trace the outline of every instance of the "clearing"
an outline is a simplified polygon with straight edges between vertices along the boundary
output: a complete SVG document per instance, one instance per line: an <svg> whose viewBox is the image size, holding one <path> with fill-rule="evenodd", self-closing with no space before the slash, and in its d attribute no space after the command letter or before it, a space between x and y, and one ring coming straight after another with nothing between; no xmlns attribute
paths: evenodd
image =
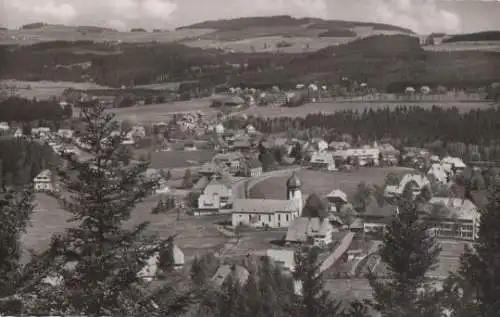
<svg viewBox="0 0 500 317"><path fill-rule="evenodd" d="M181 213L178 221L176 212L161 214L152 214L151 209L157 204L157 197L150 197L138 205L132 213L131 219L125 223L125 227L129 228L145 221L151 223L146 232L158 235L160 238L166 238L170 236L175 236L175 243L184 251L187 261L198 253L204 253L210 251L217 251L222 247L227 239L215 229L214 223L220 221L227 220L228 216L216 217L205 217L197 218ZM32 217L31 224L27 232L22 238L23 245L28 249L32 249L37 252L42 251L48 247L53 234L64 232L65 229L70 227L73 224L66 222L70 218L70 214L59 207L57 201L52 197L42 194L37 194L36 199L37 207Z"/></svg>
<svg viewBox="0 0 500 317"><path fill-rule="evenodd" d="M252 107L242 111L238 114L242 114L265 117L304 117L310 114L324 113L328 114L346 110L356 110L361 112L366 109L395 108L403 106L416 106L424 108L432 108L433 105L444 108L448 108L457 107L460 111L465 112L475 109L487 109L492 107L488 102L441 102L437 101L433 102L402 102L398 103L392 102L352 102L326 102L310 103L297 107Z"/></svg>
<svg viewBox="0 0 500 317"><path fill-rule="evenodd" d="M302 169L297 174L302 183L302 190L303 194L310 194L315 193L321 195L326 195L335 189L339 189L343 191L350 197L356 192L357 186L360 182L365 182L369 184L383 184L385 180L386 175L391 172L398 173L405 173L411 170L407 168L395 167L390 168L361 168L357 171L349 172L330 172ZM286 182L289 176L278 176L266 179L252 187L250 191L250 197L254 198L277 199L285 199L286 195Z"/></svg>

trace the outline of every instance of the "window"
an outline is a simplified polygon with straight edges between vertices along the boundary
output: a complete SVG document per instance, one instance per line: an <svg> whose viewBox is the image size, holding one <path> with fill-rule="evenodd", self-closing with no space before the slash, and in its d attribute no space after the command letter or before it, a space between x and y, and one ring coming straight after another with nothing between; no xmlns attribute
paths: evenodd
<svg viewBox="0 0 500 317"><path fill-rule="evenodd" d="M271 215L269 215L268 218L269 222L273 221L271 219Z"/></svg>
<svg viewBox="0 0 500 317"><path fill-rule="evenodd" d="M289 219L289 214L287 214L286 216L286 220L288 223Z"/></svg>
<svg viewBox="0 0 500 317"><path fill-rule="evenodd" d="M278 222L281 222L281 214L278 214Z"/></svg>

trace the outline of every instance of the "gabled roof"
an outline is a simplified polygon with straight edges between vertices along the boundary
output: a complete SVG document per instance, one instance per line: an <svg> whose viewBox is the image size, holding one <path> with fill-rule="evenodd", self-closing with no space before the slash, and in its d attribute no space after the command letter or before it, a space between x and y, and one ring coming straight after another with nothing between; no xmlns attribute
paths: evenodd
<svg viewBox="0 0 500 317"><path fill-rule="evenodd" d="M299 207L299 203L295 200L284 200L262 199L236 199L233 204L233 211L238 213L263 214L272 214L278 212L298 212Z"/></svg>
<svg viewBox="0 0 500 317"><path fill-rule="evenodd" d="M258 159L254 158L253 158L248 160L247 159L246 163L249 169L250 167L250 169L262 167L262 164Z"/></svg>
<svg viewBox="0 0 500 317"><path fill-rule="evenodd" d="M306 242L308 237L313 237L319 235L325 235L332 231L332 227L328 219L321 219L316 217L310 218L304 217L300 217L295 219L289 227L287 231L286 237L286 241L295 242Z"/></svg>
<svg viewBox="0 0 500 317"><path fill-rule="evenodd" d="M327 195L327 198L339 198L346 202L348 202L348 198L346 193L338 189L335 189Z"/></svg>
<svg viewBox="0 0 500 317"><path fill-rule="evenodd" d="M220 266L212 278L212 282L216 287L220 287L228 277L231 274L233 274L233 278L241 284L239 285L244 285L249 277L249 273L247 269L239 265L230 265L226 264Z"/></svg>

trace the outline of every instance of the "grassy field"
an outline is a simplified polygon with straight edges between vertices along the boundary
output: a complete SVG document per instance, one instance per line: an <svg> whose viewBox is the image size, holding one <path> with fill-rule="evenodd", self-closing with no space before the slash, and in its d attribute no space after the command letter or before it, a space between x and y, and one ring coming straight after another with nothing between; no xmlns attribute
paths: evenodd
<svg viewBox="0 0 500 317"><path fill-rule="evenodd" d="M442 43L438 45L433 45L423 46L423 49L427 51L483 51L500 52L500 41L490 42L485 41L483 42L464 42L446 43Z"/></svg>
<svg viewBox="0 0 500 317"><path fill-rule="evenodd" d="M297 174L302 183L302 192L306 194L316 193L320 195L326 195L335 189L339 189L343 191L350 197L354 194L359 183L364 182L371 184L382 184L387 174L391 172L404 173L409 169L401 168L362 168L358 171L350 172L328 172L309 170L300 170ZM250 196L253 198L278 199L284 199L286 196L286 184L287 176L268 178L250 189Z"/></svg>
<svg viewBox="0 0 500 317"><path fill-rule="evenodd" d="M366 102L339 102L317 103L310 103L302 106L290 108L280 107L253 107L243 111L239 114L267 117L282 117L286 116L295 117L303 117L313 113L332 113L350 109L362 112L366 109L376 109L388 107L391 108L395 108L399 106L418 106L424 108L430 108L434 105L444 108L449 108L456 107L461 111L466 112L475 109L486 109L491 107L490 103L480 102L471 102L467 103L457 102L451 102L441 103L437 101L435 102L405 102L400 103Z"/></svg>
<svg viewBox="0 0 500 317"><path fill-rule="evenodd" d="M0 83L0 87L14 88L14 93L22 97L30 99L34 98L47 99L54 96L57 97L61 96L64 90L68 88L79 89L83 90L88 89L106 89L107 87L102 86L92 83L63 82L43 81L31 81L9 80L2 80Z"/></svg>
<svg viewBox="0 0 500 317"><path fill-rule="evenodd" d="M334 45L338 45L352 39L346 38L324 37L311 37L301 36L289 38L290 37L276 36L260 36L230 41L228 41L213 39L206 39L202 38L198 40L186 41L182 43L188 46L206 49L213 49L217 48L247 53L258 52L256 53L269 52L274 52L278 51L285 53L292 53L313 52ZM291 46L283 47L278 49L277 46L281 42L286 42Z"/></svg>
<svg viewBox="0 0 500 317"><path fill-rule="evenodd" d="M226 239L215 228L212 224L223 219L210 217L200 218L196 218L183 214L179 215L181 220L177 221L177 213L155 215L151 213L151 209L157 204L157 199L152 197L137 206L133 212L130 220L125 223L125 227L129 228L142 222L147 221L151 223L146 232L156 234L160 237L165 238L175 234L175 240L178 245L184 252L188 260L197 253L203 253L212 250L218 250L224 243ZM70 218L70 214L59 208L57 202L51 197L42 194L38 194L36 200L38 206L34 214L28 231L22 238L23 245L29 249L33 249L38 252L43 250L48 247L52 235L59 232L62 232L71 225L66 221Z"/></svg>
<svg viewBox="0 0 500 317"><path fill-rule="evenodd" d="M197 151L176 151L156 152L152 153L151 160L150 168L176 168L187 167L195 165L200 165L207 162L211 160L214 155L214 152L209 150L199 150ZM194 164L195 161L199 164Z"/></svg>
<svg viewBox="0 0 500 317"><path fill-rule="evenodd" d="M215 31L211 29L187 29L171 31L157 32L121 32L109 30L87 31L77 27L58 25L48 25L41 28L35 29L0 31L0 45L10 45L14 44L23 45L29 45L37 43L57 40L62 41L89 41L102 42L113 41L129 43L145 43L155 41L162 43L174 42L184 39L197 37L207 33Z"/></svg>
<svg viewBox="0 0 500 317"><path fill-rule="evenodd" d="M115 113L118 119L123 120L125 119L137 122L150 123L168 121L174 113L180 113L195 112L200 111L207 115L216 114L216 110L210 107L210 102L206 97L201 99L198 99L186 101L180 101L169 103L142 106L138 106L126 108L117 108L111 109L108 111Z"/></svg>

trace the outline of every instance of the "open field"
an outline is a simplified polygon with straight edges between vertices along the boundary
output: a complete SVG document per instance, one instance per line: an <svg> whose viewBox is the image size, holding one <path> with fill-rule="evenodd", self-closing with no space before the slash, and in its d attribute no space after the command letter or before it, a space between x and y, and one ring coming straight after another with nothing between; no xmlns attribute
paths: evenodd
<svg viewBox="0 0 500 317"><path fill-rule="evenodd" d="M157 201L156 197L150 197L136 207L132 214L131 219L125 223L125 227L130 227L145 221L151 222L146 232L157 234L159 237L166 238L174 234L176 243L185 253L187 261L197 253L203 253L212 250L218 250L224 243L226 238L219 233L212 224L218 221L226 220L227 216L219 217L209 217L195 218L182 213L178 222L176 213L153 215L150 210L156 205ZM26 234L22 236L22 241L25 247L29 249L33 249L38 252L48 247L51 236L55 233L62 232L72 224L67 222L70 216L67 212L59 208L57 203L54 198L38 193L36 201L38 205L32 218L31 225Z"/></svg>
<svg viewBox="0 0 500 317"><path fill-rule="evenodd" d="M399 103L367 102L340 102L318 103L310 103L297 107L253 107L245 110L240 113L241 114L266 117L283 117L287 116L292 117L304 117L310 114L323 113L327 114L345 110L357 110L361 112L366 109L395 108L403 106L418 106L424 108L430 108L435 105L444 108L448 108L457 107L460 111L465 112L475 109L486 109L491 108L491 104L484 102L471 102L467 103L457 102L456 103L452 102L441 103L436 101L437 102L403 102Z"/></svg>
<svg viewBox="0 0 500 317"><path fill-rule="evenodd" d="M461 42L447 43L443 43L436 45L431 45L423 46L423 49L427 51L445 51L443 52L452 51L485 51L500 52L500 41L490 41L492 42L484 41L480 41L476 42Z"/></svg>
<svg viewBox="0 0 500 317"><path fill-rule="evenodd" d="M339 189L343 191L350 197L354 194L359 183L364 182L371 184L382 184L387 174L391 172L402 173L408 172L410 169L394 167L396 168L362 168L358 171L348 172L329 172L309 170L300 170L297 174L302 183L302 193L307 194L316 193L320 195L326 195L335 189ZM284 199L286 194L286 186L287 176L278 176L262 181L250 189L250 196L253 198L278 199Z"/></svg>
<svg viewBox="0 0 500 317"><path fill-rule="evenodd" d="M178 113L196 112L199 111L207 115L216 114L217 110L213 108L210 108L210 101L206 98L198 99L186 101L179 101L168 103L143 106L137 106L126 108L115 108L108 110L116 114L118 120L128 120L145 123L164 122L168 121L173 114Z"/></svg>
<svg viewBox="0 0 500 317"><path fill-rule="evenodd" d="M204 39L204 37L198 40L188 41L184 41L183 44L191 47L195 47L205 49L220 49L233 50L238 52L251 53L274 52L279 51L285 53L297 53L318 51L329 46L340 45L356 38L317 37L311 37L301 36L297 37L269 36L258 36L260 37L255 37L229 41L215 39ZM289 46L278 48L278 43L286 42Z"/></svg>
<svg viewBox="0 0 500 317"><path fill-rule="evenodd" d="M10 45L14 44L21 45L29 45L42 42L55 41L85 41L106 42L145 43L155 41L161 43L165 43L177 41L184 39L197 37L215 31L211 29L185 29L172 31L152 32L122 32L110 30L89 30L84 27L79 27L59 25L49 25L36 29L11 30L0 31L0 45Z"/></svg>
<svg viewBox="0 0 500 317"><path fill-rule="evenodd" d="M12 87L13 92L21 97L30 99L34 98L47 99L51 97L60 97L65 89L70 88L82 90L91 89L105 89L108 87L101 86L93 83L83 82L85 83L69 82L39 81L31 81L9 80L2 80L0 83L0 87L4 87L8 90Z"/></svg>
<svg viewBox="0 0 500 317"><path fill-rule="evenodd" d="M196 151L174 151L156 152L152 153L151 157L151 161L150 168L180 168L187 167L195 165L198 166L207 162L211 160L214 155L214 152L209 150L200 150Z"/></svg>

